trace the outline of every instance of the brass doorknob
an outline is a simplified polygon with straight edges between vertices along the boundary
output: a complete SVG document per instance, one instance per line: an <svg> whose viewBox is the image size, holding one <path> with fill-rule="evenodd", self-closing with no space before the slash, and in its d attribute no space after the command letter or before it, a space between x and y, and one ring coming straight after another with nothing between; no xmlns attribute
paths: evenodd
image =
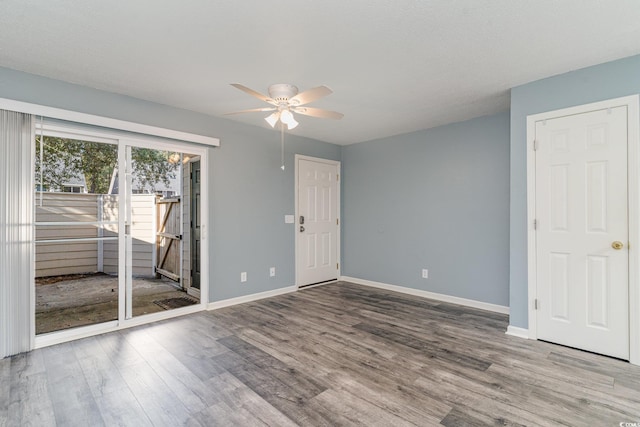
<svg viewBox="0 0 640 427"><path fill-rule="evenodd" d="M611 245L613 249L618 250L622 249L623 247L623 243L619 241L614 241Z"/></svg>

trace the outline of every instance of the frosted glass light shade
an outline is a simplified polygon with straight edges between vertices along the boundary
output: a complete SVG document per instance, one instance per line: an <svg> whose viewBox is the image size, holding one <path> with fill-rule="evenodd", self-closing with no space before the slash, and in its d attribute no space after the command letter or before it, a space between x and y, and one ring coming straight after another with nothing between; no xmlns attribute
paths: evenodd
<svg viewBox="0 0 640 427"><path fill-rule="evenodd" d="M271 127L275 127L275 125L280 117L280 113L279 112L275 112L265 118L265 121L271 125Z"/></svg>
<svg viewBox="0 0 640 427"><path fill-rule="evenodd" d="M285 124L288 126L288 130L291 130L298 126L299 123L296 121L292 113L288 110L285 110L281 112L280 116L280 120Z"/></svg>

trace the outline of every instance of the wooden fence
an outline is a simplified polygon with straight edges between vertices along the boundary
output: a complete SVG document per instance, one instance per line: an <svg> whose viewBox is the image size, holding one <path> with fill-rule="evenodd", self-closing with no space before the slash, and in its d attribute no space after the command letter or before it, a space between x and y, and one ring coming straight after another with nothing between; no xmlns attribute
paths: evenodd
<svg viewBox="0 0 640 427"><path fill-rule="evenodd" d="M70 241L36 244L36 277L44 277L61 275L100 272L115 274L118 270L118 239L103 241L79 240L101 237L118 238L118 195L106 195L67 193L36 193L36 241L78 239L77 241ZM133 274L137 276L153 276L153 269L155 245L155 195L132 195L132 221L131 230L133 241Z"/></svg>

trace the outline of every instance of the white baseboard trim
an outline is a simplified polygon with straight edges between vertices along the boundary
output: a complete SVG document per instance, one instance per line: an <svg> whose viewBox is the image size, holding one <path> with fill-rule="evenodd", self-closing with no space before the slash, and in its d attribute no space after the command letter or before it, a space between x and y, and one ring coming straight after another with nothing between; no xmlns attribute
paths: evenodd
<svg viewBox="0 0 640 427"><path fill-rule="evenodd" d="M521 338L528 339L529 337L529 333L528 329L517 327L510 325L509 325L505 334Z"/></svg>
<svg viewBox="0 0 640 427"><path fill-rule="evenodd" d="M212 302L207 305L207 310L213 310L249 302L280 295L297 291L297 286L293 285L295 286L290 286L273 290L257 293L233 298Z"/></svg>
<svg viewBox="0 0 640 427"><path fill-rule="evenodd" d="M509 314L509 307L473 300L437 293L421 290L400 286L346 276L341 276L339 281L344 281L377 288L408 294L434 300L451 303L485 310L505 314Z"/></svg>

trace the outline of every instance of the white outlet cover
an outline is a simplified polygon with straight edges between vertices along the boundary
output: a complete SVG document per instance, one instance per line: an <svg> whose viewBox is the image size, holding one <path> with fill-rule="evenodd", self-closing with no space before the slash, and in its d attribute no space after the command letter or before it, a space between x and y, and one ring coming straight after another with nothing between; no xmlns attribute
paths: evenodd
<svg viewBox="0 0 640 427"><path fill-rule="evenodd" d="M246 272L242 272L240 278L241 282L246 282L247 280L247 274Z"/></svg>
<svg viewBox="0 0 640 427"><path fill-rule="evenodd" d="M274 277L276 275L276 271L275 267L271 267L270 270L270 277Z"/></svg>
<svg viewBox="0 0 640 427"><path fill-rule="evenodd" d="M291 224L295 223L295 219L294 215L285 215L285 223L290 224Z"/></svg>
<svg viewBox="0 0 640 427"><path fill-rule="evenodd" d="M427 279L428 277L428 269L423 269L422 272L422 278Z"/></svg>

